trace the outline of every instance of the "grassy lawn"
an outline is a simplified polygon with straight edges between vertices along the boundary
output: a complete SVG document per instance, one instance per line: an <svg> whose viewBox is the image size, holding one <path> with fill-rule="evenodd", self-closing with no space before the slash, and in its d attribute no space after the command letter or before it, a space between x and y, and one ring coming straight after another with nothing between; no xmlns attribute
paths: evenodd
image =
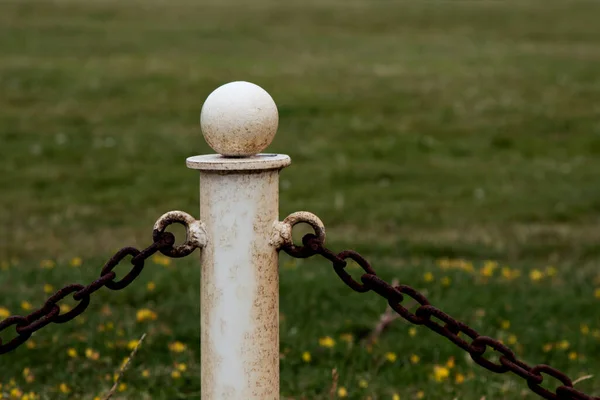
<svg viewBox="0 0 600 400"><path fill-rule="evenodd" d="M25 313L41 305L50 292L70 283L89 283L118 247L150 245L152 224L166 211L180 209L198 216L198 175L184 166L187 156L211 153L199 130L199 113L205 97L218 86L237 79L253 82L268 90L279 107L280 129L268 151L289 154L293 164L281 173L281 217L302 209L317 213L328 227L328 246L337 252L349 248L360 251L383 277L422 289L434 304L483 333L503 340L530 364L548 363L568 373L580 390L600 396L600 185L600 3L591 0L421 1L355 0L274 0L142 1L91 0L15 1L0 4L0 316ZM494 399L537 398L520 378L483 371L451 343L422 327L414 328L396 319L370 348L362 340L376 325L387 303L372 293L356 294L342 283L325 260L295 260L281 254L281 395L287 399L328 399L335 382L334 399ZM199 284L198 254L179 260L154 257L134 284L121 292L97 291L87 312L68 324L47 326L15 352L0 356L0 381L5 398L77 399L103 398L113 384L113 376L142 335L146 334L113 399L199 399ZM558 383L547 377L550 390Z"/></svg>

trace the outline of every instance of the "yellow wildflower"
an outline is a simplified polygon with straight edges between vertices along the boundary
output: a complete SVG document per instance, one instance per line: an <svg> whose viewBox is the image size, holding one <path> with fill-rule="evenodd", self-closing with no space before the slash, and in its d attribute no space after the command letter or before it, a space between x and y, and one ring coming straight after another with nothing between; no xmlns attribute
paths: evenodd
<svg viewBox="0 0 600 400"><path fill-rule="evenodd" d="M82 264L82 259L79 257L73 257L75 258L71 259L70 264L72 267L80 267Z"/></svg>
<svg viewBox="0 0 600 400"><path fill-rule="evenodd" d="M87 348L85 352L86 358L93 360L98 360L99 358L99 353L90 348Z"/></svg>
<svg viewBox="0 0 600 400"><path fill-rule="evenodd" d="M446 363L446 367L450 369L454 368L455 364L455 359L454 357L450 357Z"/></svg>
<svg viewBox="0 0 600 400"><path fill-rule="evenodd" d="M400 395L396 393L394 393L392 397L392 400L401 400Z"/></svg>
<svg viewBox="0 0 600 400"><path fill-rule="evenodd" d="M10 316L11 315L9 310L8 309L4 307L0 307L0 318L6 318Z"/></svg>
<svg viewBox="0 0 600 400"><path fill-rule="evenodd" d="M458 384L462 384L465 380L465 376L461 373L457 373L455 376L455 383Z"/></svg>
<svg viewBox="0 0 600 400"><path fill-rule="evenodd" d="M359 382L359 387L363 389L367 388L368 387L368 383L365 379L361 379Z"/></svg>
<svg viewBox="0 0 600 400"><path fill-rule="evenodd" d="M390 362L395 362L397 358L397 355L395 353L391 352L387 352L385 355L385 358Z"/></svg>
<svg viewBox="0 0 600 400"><path fill-rule="evenodd" d="M320 338L319 339L319 344L322 348L323 347L331 348L335 346L335 340L328 336Z"/></svg>
<svg viewBox="0 0 600 400"><path fill-rule="evenodd" d="M147 378L151 375L150 374L149 370L146 369L142 371L142 377Z"/></svg>
<svg viewBox="0 0 600 400"><path fill-rule="evenodd" d="M179 370L181 372L185 372L187 369L187 365L184 363L176 363L175 365L178 371Z"/></svg>
<svg viewBox="0 0 600 400"><path fill-rule="evenodd" d="M595 298L600 299L600 288L597 288L594 292L594 294Z"/></svg>
<svg viewBox="0 0 600 400"><path fill-rule="evenodd" d="M417 397L417 399L423 399L424 397L425 396L423 391L421 390L419 391L418 391L416 395Z"/></svg>
<svg viewBox="0 0 600 400"><path fill-rule="evenodd" d="M423 277L426 283L427 282L432 282L434 279L434 275L430 272L426 272Z"/></svg>
<svg viewBox="0 0 600 400"><path fill-rule="evenodd" d="M53 292L54 291L54 287L50 284L46 284L48 283L44 284L43 289L44 293L49 294Z"/></svg>
<svg viewBox="0 0 600 400"><path fill-rule="evenodd" d="M446 276L441 279L441 281L442 285L446 287L450 286L451 284L451 278L447 276Z"/></svg>
<svg viewBox="0 0 600 400"><path fill-rule="evenodd" d="M40 267L44 269L51 269L55 267L55 262L51 260L42 260L40 263Z"/></svg>
<svg viewBox="0 0 600 400"><path fill-rule="evenodd" d="M180 371L175 370L171 372L171 376L173 379L177 379L181 378L181 374Z"/></svg>
<svg viewBox="0 0 600 400"><path fill-rule="evenodd" d="M541 280L544 276L543 272L540 271L536 269L530 271L529 276L532 281L537 281Z"/></svg>
<svg viewBox="0 0 600 400"><path fill-rule="evenodd" d="M349 333L345 333L340 335L340 339L348 343L352 343L354 339L353 335Z"/></svg>
<svg viewBox="0 0 600 400"><path fill-rule="evenodd" d="M120 383L118 387L118 391L120 392L124 392L127 388L127 384L125 383Z"/></svg>
<svg viewBox="0 0 600 400"><path fill-rule="evenodd" d="M154 291L156 287L156 284L155 283L151 281L152 282L148 282L147 286L147 290L150 291Z"/></svg>
<svg viewBox="0 0 600 400"><path fill-rule="evenodd" d="M21 303L21 307L22 309L27 311L32 309L32 304L27 301L22 301Z"/></svg>
<svg viewBox="0 0 600 400"><path fill-rule="evenodd" d="M29 349L37 348L35 347L37 346L35 341L31 339L26 342L26 347Z"/></svg>
<svg viewBox="0 0 600 400"><path fill-rule="evenodd" d="M20 389L16 388L12 388L10 392L11 397L16 398L22 397L23 393Z"/></svg>
<svg viewBox="0 0 600 400"><path fill-rule="evenodd" d="M186 349L186 345L181 342L177 341L174 342L169 344L169 350L176 353L181 353L185 351Z"/></svg>
<svg viewBox="0 0 600 400"><path fill-rule="evenodd" d="M570 343L566 340L563 340L556 344L559 349L565 350L569 348L570 347Z"/></svg>
<svg viewBox="0 0 600 400"><path fill-rule="evenodd" d="M155 320L157 319L157 315L154 311L147 309L141 309L137 311L136 317L138 322L142 322L150 320Z"/></svg>
<svg viewBox="0 0 600 400"><path fill-rule="evenodd" d="M409 358L411 363L413 364L417 364L420 360L420 357L418 355L414 354L412 354Z"/></svg>
<svg viewBox="0 0 600 400"><path fill-rule="evenodd" d="M69 348L67 351L68 356L72 358L76 358L78 355L77 356L77 351L73 348Z"/></svg>
<svg viewBox="0 0 600 400"><path fill-rule="evenodd" d="M417 332L417 329L415 327L410 327L408 333L410 334L408 335L412 337L416 336Z"/></svg>
<svg viewBox="0 0 600 400"><path fill-rule="evenodd" d="M501 329L504 330L508 330L510 327L511 326L510 321L506 320L503 320L501 323Z"/></svg>
<svg viewBox="0 0 600 400"><path fill-rule="evenodd" d="M338 397L343 398L347 397L348 393L347 389L343 387L340 387L338 390L337 395L338 393Z"/></svg>
<svg viewBox="0 0 600 400"><path fill-rule="evenodd" d="M557 274L557 270L554 266L550 266L546 268L546 274L551 277Z"/></svg>
<svg viewBox="0 0 600 400"><path fill-rule="evenodd" d="M152 260L155 264L165 266L165 267L170 265L171 263L171 259L161 254L156 254L152 256Z"/></svg>
<svg viewBox="0 0 600 400"><path fill-rule="evenodd" d="M553 344L551 343L547 343L545 344L544 344L542 348L543 352L548 352L552 350L553 346Z"/></svg>
<svg viewBox="0 0 600 400"><path fill-rule="evenodd" d="M517 339L516 335L512 334L508 336L507 341L509 345L513 345L517 343Z"/></svg>
<svg viewBox="0 0 600 400"><path fill-rule="evenodd" d="M132 350L136 348L139 342L138 340L132 340L127 343L127 348L130 350Z"/></svg>
<svg viewBox="0 0 600 400"><path fill-rule="evenodd" d="M588 335L590 333L590 329L588 325L586 324L581 324L580 326L580 330L583 335Z"/></svg>
<svg viewBox="0 0 600 400"><path fill-rule="evenodd" d="M59 386L59 391L62 393L67 394L71 392L71 390L67 384L65 383L61 383Z"/></svg>
<svg viewBox="0 0 600 400"><path fill-rule="evenodd" d="M568 358L571 360L576 360L578 358L578 354L574 351L572 351L568 354Z"/></svg>
<svg viewBox="0 0 600 400"><path fill-rule="evenodd" d="M302 353L302 360L307 363L311 361L311 354L307 351L306 351Z"/></svg>
<svg viewBox="0 0 600 400"><path fill-rule="evenodd" d="M437 365L435 366L434 367L434 379L438 382L440 382L448 378L448 377L450 373L447 367Z"/></svg>
<svg viewBox="0 0 600 400"><path fill-rule="evenodd" d="M62 314L66 313L70 311L71 311L72 307L65 303L63 303L59 305Z"/></svg>
<svg viewBox="0 0 600 400"><path fill-rule="evenodd" d="M485 264L480 270L480 274L485 277L492 277L494 273L494 269L495 269L492 265L488 264Z"/></svg>

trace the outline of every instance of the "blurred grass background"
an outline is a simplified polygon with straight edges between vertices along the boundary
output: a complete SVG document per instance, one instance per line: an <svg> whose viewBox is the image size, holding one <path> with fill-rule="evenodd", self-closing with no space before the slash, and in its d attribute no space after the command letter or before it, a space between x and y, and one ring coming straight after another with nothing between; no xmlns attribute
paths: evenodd
<svg viewBox="0 0 600 400"><path fill-rule="evenodd" d="M280 111L280 131L268 151L289 154L293 162L281 175L281 216L307 209L324 219L331 249L350 247L364 253L383 276L425 288L437 305L482 327L510 320L525 357L533 363L549 361L542 345L567 339L571 348L551 359L578 377L598 371L597 307L600 189L597 185L600 147L600 2L579 0L433 1L348 0L302 1L116 1L2 1L0 7L0 261L5 267L0 276L1 305L14 314L22 311L22 299L38 307L44 298L43 285L61 286L94 278L106 258L123 245L148 246L154 221L167 210L182 209L198 216L198 175L185 167L185 157L212 152L202 139L198 121L202 102L214 88L233 80L246 80L264 87L274 98ZM373 327L386 304L373 296L349 293L323 261L296 263L282 256L282 342L282 395L297 398L328 398L332 369L337 367L348 398L419 398L482 398L523 398L524 382L478 370L440 338L411 336L399 321L370 354L355 339ZM24 380L23 368L39 367L34 381L12 385L48 398L93 398L113 383L105 381L129 350L113 343L151 332L136 357L123 398L199 398L198 292L197 255L162 268L160 259L139 278L148 280L116 294L99 293L81 325L51 326L36 335L37 349L21 349L0 359L5 390L12 376ZM465 378L472 367L475 376L458 385L453 374L439 383L429 373L455 356ZM108 339L95 328L111 320L123 330L121 338ZM136 309L150 308L159 318L139 324ZM336 347L321 354L318 337L335 337ZM164 343L185 342L187 350L176 358ZM171 378L174 361L188 366L181 379ZM580 383L583 389L600 391L598 377ZM389 351L399 358L384 369L379 361ZM350 332L354 339L347 349L337 337ZM97 362L84 356L87 347L103 355ZM501 274L502 266L521 272L519 278ZM79 345L78 358L69 357L67 349ZM77 256L84 262L78 269L69 266ZM113 309L110 317L101 313L104 303ZM304 350L314 355L310 363L302 360ZM420 362L411 366L410 354L418 355ZM491 277L484 267L498 264ZM60 383L68 384L69 392L61 394ZM533 270L543 274L538 280L529 276ZM189 314L173 315L174 306ZM450 264L474 268L441 268Z"/></svg>

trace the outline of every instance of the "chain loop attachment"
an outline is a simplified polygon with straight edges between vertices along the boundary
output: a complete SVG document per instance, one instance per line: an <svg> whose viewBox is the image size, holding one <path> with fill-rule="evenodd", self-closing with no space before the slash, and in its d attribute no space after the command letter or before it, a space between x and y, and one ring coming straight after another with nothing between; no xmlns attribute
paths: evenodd
<svg viewBox="0 0 600 400"><path fill-rule="evenodd" d="M317 253L311 247L307 242L301 246L297 246L293 243L292 230L294 226L300 223L307 223L314 229L314 235L310 234L314 239L322 245L325 243L326 236L325 231L325 226L318 216L309 212L303 211L299 211L289 215L281 222L278 221L274 223L274 229L271 244L275 246L279 249L282 249L291 256L297 258L307 258Z"/></svg>
<svg viewBox="0 0 600 400"><path fill-rule="evenodd" d="M176 246L172 244L171 246L165 248L161 248L160 252L166 256L174 258L179 258L184 257L190 254L197 248L202 248L206 246L207 242L207 237L205 225L199 220L194 219L191 215L181 211L171 211L162 215L155 223L153 231L153 237L155 242L170 224L177 223L183 225L186 229L186 239L184 243Z"/></svg>

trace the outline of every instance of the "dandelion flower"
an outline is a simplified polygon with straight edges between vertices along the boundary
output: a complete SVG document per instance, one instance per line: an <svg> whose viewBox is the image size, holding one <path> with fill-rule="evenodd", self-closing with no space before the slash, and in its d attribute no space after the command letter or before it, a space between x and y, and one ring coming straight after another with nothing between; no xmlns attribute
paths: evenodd
<svg viewBox="0 0 600 400"><path fill-rule="evenodd" d="M458 384L462 384L465 380L465 376L461 373L457 373L455 376L455 383Z"/></svg>
<svg viewBox="0 0 600 400"><path fill-rule="evenodd" d="M73 257L75 258L71 259L70 264L72 267L80 267L82 264L82 259L79 257Z"/></svg>
<svg viewBox="0 0 600 400"><path fill-rule="evenodd" d="M174 342L169 344L169 350L176 353L181 353L185 351L186 349L186 345L181 342L177 341Z"/></svg>
<svg viewBox="0 0 600 400"><path fill-rule="evenodd" d="M59 391L64 394L67 394L71 392L71 390L67 384L65 383L61 383L59 386Z"/></svg>
<svg viewBox="0 0 600 400"><path fill-rule="evenodd" d="M311 361L311 354L307 351L306 351L302 353L302 360L307 363Z"/></svg>
<svg viewBox="0 0 600 400"><path fill-rule="evenodd" d="M335 340L328 336L320 338L319 339L319 345L322 347L331 348L335 346Z"/></svg>
<svg viewBox="0 0 600 400"><path fill-rule="evenodd" d="M338 393L338 397L343 398L347 397L348 396L348 392L346 388L342 387L341 386L338 390L337 395Z"/></svg>
<svg viewBox="0 0 600 400"><path fill-rule="evenodd" d="M450 374L449 369L443 366L436 365L435 367L434 365L434 378L437 382L441 382L448 378Z"/></svg>
<svg viewBox="0 0 600 400"><path fill-rule="evenodd" d="M138 322L142 322L150 320L155 320L157 319L157 315L154 311L147 309L139 309L136 314L136 318Z"/></svg>

